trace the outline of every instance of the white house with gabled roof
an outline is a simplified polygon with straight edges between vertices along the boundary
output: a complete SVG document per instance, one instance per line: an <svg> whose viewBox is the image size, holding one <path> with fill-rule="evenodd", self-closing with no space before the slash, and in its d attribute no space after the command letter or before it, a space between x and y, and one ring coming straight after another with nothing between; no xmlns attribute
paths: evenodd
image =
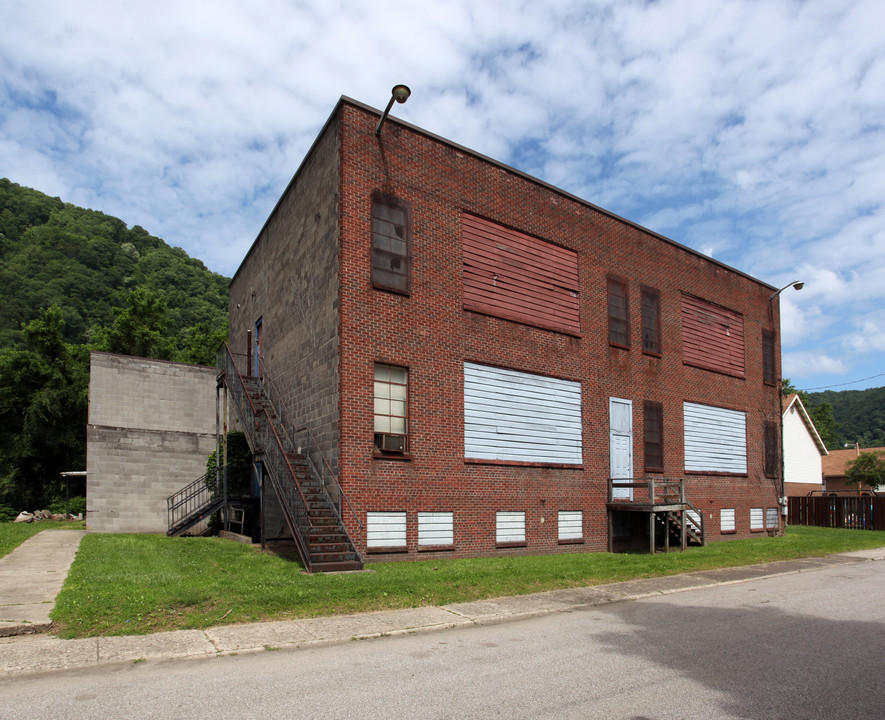
<svg viewBox="0 0 885 720"><path fill-rule="evenodd" d="M783 399L783 451L785 494L789 496L803 496L815 491L824 490L822 464L822 459L828 452L807 411L797 394L790 394Z"/></svg>

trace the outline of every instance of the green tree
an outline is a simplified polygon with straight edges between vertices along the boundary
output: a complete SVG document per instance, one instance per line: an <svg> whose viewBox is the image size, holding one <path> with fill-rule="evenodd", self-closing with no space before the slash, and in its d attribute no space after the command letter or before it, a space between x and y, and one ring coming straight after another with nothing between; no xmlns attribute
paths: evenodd
<svg viewBox="0 0 885 720"><path fill-rule="evenodd" d="M95 349L122 354L155 359L172 359L175 352L174 344L167 335L168 322L166 302L157 294L144 288L136 288L128 294L126 307L118 308L112 325L97 333L94 342Z"/></svg>
<svg viewBox="0 0 885 720"><path fill-rule="evenodd" d="M851 484L856 484L865 486L875 490L879 487L885 486L885 461L880 454L869 452L863 452L854 460L850 461L846 470L846 483Z"/></svg>
<svg viewBox="0 0 885 720"><path fill-rule="evenodd" d="M785 397L794 393L798 395L800 400L805 408L825 446L829 450L840 449L843 445L843 438L838 424L835 419L832 405L828 402L814 404L812 399L808 392L796 388L791 382L789 378L783 378L782 383L782 392Z"/></svg>
<svg viewBox="0 0 885 720"><path fill-rule="evenodd" d="M88 378L88 353L85 348L69 345L63 342L64 322L60 308L52 307L41 312L38 318L22 327L23 347L0 350L0 501L18 508L31 510L43 508L60 492L62 471L85 468L85 438Z"/></svg>

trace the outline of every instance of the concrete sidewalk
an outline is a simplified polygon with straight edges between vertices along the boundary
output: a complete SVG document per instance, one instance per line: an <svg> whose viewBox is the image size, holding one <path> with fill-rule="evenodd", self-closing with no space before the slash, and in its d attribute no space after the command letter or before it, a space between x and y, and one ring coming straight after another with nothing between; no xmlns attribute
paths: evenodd
<svg viewBox="0 0 885 720"><path fill-rule="evenodd" d="M49 615L54 606L56 597L62 588L82 538L86 534L86 530L59 530L47 529L31 537L10 553L0 559L0 637L42 632L50 628Z"/></svg>
<svg viewBox="0 0 885 720"><path fill-rule="evenodd" d="M824 557L698 572L675 576L645 579L600 586L552 591L536 594L449 605L277 622L219 626L207 629L166 632L143 636L102 637L78 640L67 640L35 635L0 639L0 679L19 674L62 670L125 662L223 656L227 654L310 647L385 636L505 622L611 603L780 575L818 570L835 565L885 559L885 548Z"/></svg>

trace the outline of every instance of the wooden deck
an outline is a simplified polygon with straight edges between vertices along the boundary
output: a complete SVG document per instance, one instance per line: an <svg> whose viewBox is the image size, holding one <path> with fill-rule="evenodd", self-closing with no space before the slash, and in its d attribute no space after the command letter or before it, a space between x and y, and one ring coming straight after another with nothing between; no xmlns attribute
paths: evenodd
<svg viewBox="0 0 885 720"><path fill-rule="evenodd" d="M689 542L704 545L703 515L686 500L683 479L651 478L641 479L609 479L607 504L608 524L608 550L613 553L614 541L614 531L613 512L646 513L648 518L649 553L654 554L659 549L656 540L656 523L662 524L663 543L661 550L669 552L671 544L671 534L678 532L680 549L685 550Z"/></svg>

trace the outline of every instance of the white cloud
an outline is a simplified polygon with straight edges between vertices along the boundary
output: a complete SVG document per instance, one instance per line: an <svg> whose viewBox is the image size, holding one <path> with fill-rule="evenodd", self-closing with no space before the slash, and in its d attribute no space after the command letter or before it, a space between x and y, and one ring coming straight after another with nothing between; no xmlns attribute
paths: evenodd
<svg viewBox="0 0 885 720"><path fill-rule="evenodd" d="M880 352L877 309L885 300L885 96L884 4L865 0L831 3L811 1L689 0L557 0L547 3L467 2L271 0L248 6L229 0L205 3L131 3L40 0L6 0L0 32L0 175L138 224L204 260L212 268L231 275L341 93L380 108L395 82L409 83L414 96L393 111L400 117L519 168L780 287L799 276L808 284L802 293L781 300L786 356L823 358L801 367L841 373L856 365L850 355Z"/></svg>

